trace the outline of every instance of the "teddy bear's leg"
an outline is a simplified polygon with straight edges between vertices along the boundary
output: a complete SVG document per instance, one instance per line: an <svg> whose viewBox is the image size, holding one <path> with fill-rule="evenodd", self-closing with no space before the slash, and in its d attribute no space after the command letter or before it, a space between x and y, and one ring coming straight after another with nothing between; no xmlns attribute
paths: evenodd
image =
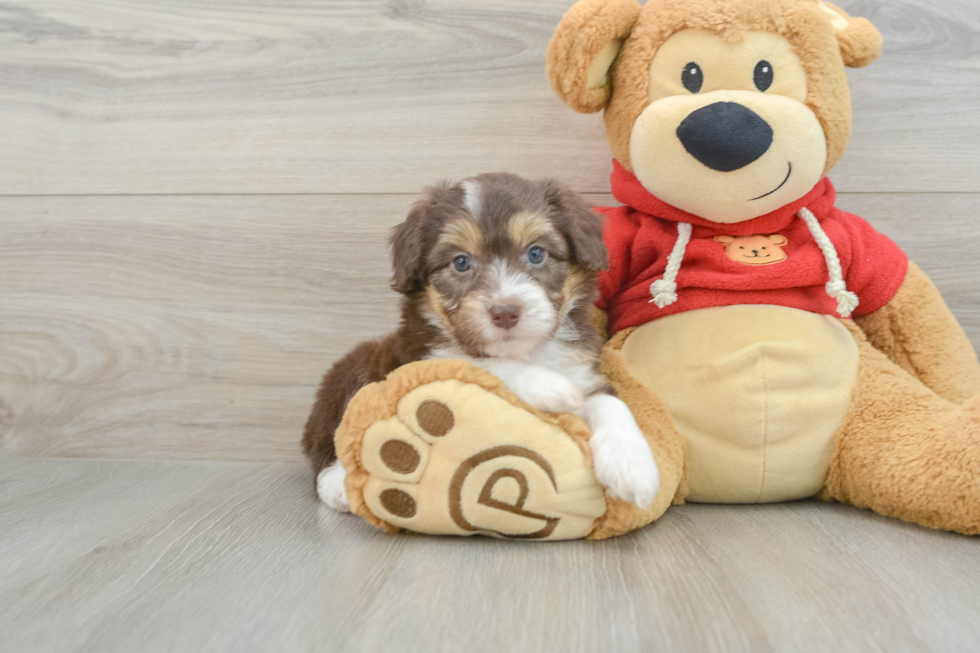
<svg viewBox="0 0 980 653"><path fill-rule="evenodd" d="M945 400L869 344L853 324L850 328L860 349L859 371L851 406L838 435L825 487L818 498L848 503L929 527L971 534L980 534L980 394L958 405Z"/></svg>
<svg viewBox="0 0 980 653"><path fill-rule="evenodd" d="M607 499L608 511L597 523L596 528L589 537L594 540L617 535L645 526L660 517L672 503L681 504L687 492L685 480L685 447L683 439L674 427L667 406L660 397L633 377L623 359L621 351L627 337L634 330L628 329L620 332L607 343L602 354L601 371L608 379L619 397L629 406L651 449L660 475L660 488L651 506L644 509L620 500Z"/></svg>
<svg viewBox="0 0 980 653"><path fill-rule="evenodd" d="M352 512L389 531L403 529L430 534L485 535L526 539L565 539L586 537L606 511L605 494L592 472L588 428L579 416L546 414L522 403L496 376L465 361L443 360L412 363L396 370L384 382L367 385L350 401L336 439L338 454L347 472L346 487Z"/></svg>
<svg viewBox="0 0 980 653"><path fill-rule="evenodd" d="M859 326L870 344L942 397L958 404L980 392L980 364L970 341L931 280L915 263L910 261L905 280L893 298L884 306L868 315L855 318L854 322Z"/></svg>

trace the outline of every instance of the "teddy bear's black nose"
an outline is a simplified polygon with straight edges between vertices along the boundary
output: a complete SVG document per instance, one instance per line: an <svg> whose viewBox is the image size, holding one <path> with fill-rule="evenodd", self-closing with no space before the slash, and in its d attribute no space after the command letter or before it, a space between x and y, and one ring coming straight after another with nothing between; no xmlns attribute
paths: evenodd
<svg viewBox="0 0 980 653"><path fill-rule="evenodd" d="M773 131L766 121L757 114L741 104L730 102L718 102L693 111L681 122L676 132L685 149L699 161L711 169L724 172L738 170L757 160L769 149L773 139Z"/></svg>

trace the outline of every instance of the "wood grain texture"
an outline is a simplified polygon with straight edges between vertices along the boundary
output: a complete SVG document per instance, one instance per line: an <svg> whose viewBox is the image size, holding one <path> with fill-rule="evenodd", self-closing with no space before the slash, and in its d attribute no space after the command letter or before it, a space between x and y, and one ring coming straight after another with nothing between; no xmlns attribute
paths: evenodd
<svg viewBox="0 0 980 653"><path fill-rule="evenodd" d="M608 190L609 155L600 118L575 114L551 94L545 77L544 53L552 31L573 0L241 0L16 0L0 5L0 189L3 194L414 192L437 178L504 169L530 176L554 175L584 193ZM843 0L840 5L875 22L885 37L885 54L875 66L851 72L855 113L853 142L835 174L842 190L864 192L980 192L980 15L973 0Z"/></svg>
<svg viewBox="0 0 980 653"><path fill-rule="evenodd" d="M266 197L40 198L6 199L0 229L0 276L3 280L4 308L0 315L0 437L3 451L17 454L282 460L299 460L299 437L322 373L334 359L362 339L383 334L397 325L396 295L387 288L389 269L385 248L387 230L407 213L413 197L378 196L374 197Z"/></svg>
<svg viewBox="0 0 980 653"><path fill-rule="evenodd" d="M299 438L318 382L330 364L362 339L384 335L397 325L397 296L388 288L387 231L404 217L416 195L369 196L0 198L0 393L0 453L37 456L284 461L300 461ZM976 346L980 346L979 229L980 195L843 195L839 205L863 215L896 240L934 278ZM588 196L595 203L611 203L609 196Z"/></svg>
<svg viewBox="0 0 980 653"><path fill-rule="evenodd" d="M0 648L5 651L58 653L198 651L347 652L653 651L730 652L753 651L966 651L980 648L980 567L975 539L932 531L847 507L805 502L770 506L687 506L672 508L658 524L630 536L598 543L578 541L552 544L414 536L384 536L356 518L331 512L313 497L306 468L297 464L137 462L19 459L0 458Z"/></svg>

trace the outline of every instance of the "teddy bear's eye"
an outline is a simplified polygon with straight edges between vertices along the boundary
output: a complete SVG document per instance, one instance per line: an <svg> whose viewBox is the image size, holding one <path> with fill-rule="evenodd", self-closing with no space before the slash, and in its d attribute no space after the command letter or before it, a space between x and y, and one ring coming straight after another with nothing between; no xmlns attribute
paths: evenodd
<svg viewBox="0 0 980 653"><path fill-rule="evenodd" d="M685 88L692 93L699 93L703 84L703 73L699 66L694 62L690 62L685 67L682 73L682 82Z"/></svg>
<svg viewBox="0 0 980 653"><path fill-rule="evenodd" d="M765 92L772 85L774 73L771 64L765 60L757 62L754 72L754 82L759 91Z"/></svg>
<svg viewBox="0 0 980 653"><path fill-rule="evenodd" d="M739 250L740 249L744 250L746 248L743 246L739 246Z"/></svg>

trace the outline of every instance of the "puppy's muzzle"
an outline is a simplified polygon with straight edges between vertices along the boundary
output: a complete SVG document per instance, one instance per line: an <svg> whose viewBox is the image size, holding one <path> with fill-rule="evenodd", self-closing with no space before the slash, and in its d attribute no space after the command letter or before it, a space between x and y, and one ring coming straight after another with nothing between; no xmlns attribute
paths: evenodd
<svg viewBox="0 0 980 653"><path fill-rule="evenodd" d="M676 133L685 149L697 160L713 170L728 172L740 169L759 159L771 146L773 139L773 130L763 118L743 105L732 102L717 102L693 111L678 126Z"/></svg>

